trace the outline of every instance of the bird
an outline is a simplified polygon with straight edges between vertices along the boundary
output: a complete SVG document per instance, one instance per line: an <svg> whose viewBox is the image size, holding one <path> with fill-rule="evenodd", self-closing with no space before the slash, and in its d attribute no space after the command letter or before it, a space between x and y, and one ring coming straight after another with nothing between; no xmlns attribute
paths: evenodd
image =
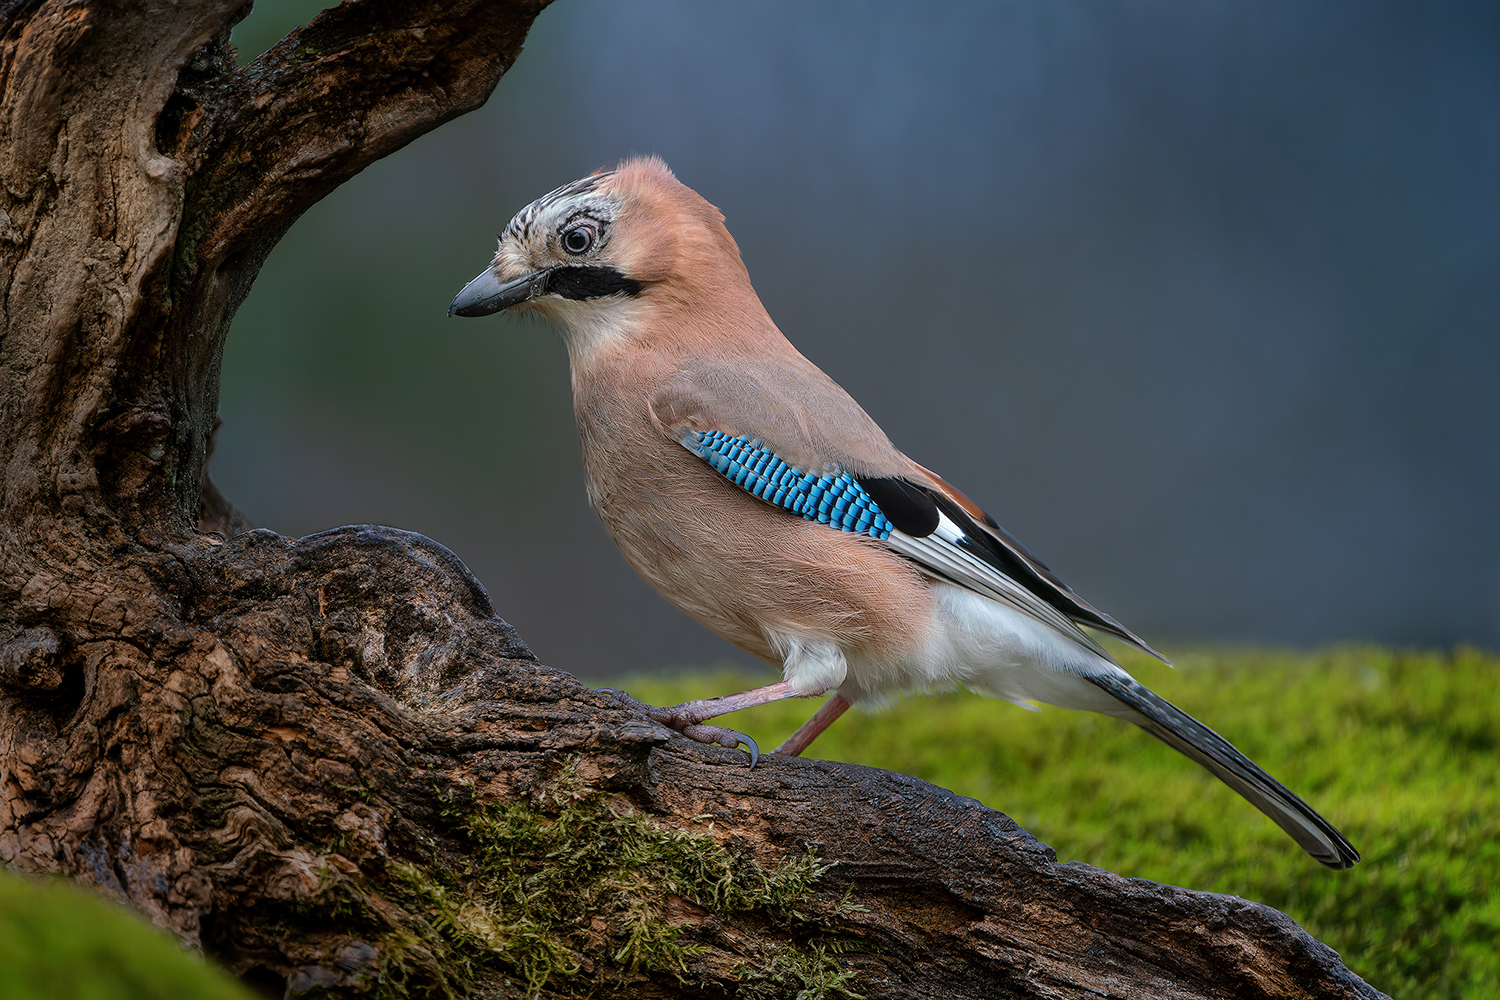
<svg viewBox="0 0 1500 1000"><path fill-rule="evenodd" d="M501 233L492 263L453 298L448 316L531 313L551 322L566 346L588 498L630 566L670 602L747 652L781 666L782 680L748 691L658 708L606 688L622 702L698 742L747 748L752 769L761 755L750 736L709 722L727 713L792 697L832 696L774 752L797 756L852 704L879 705L908 692L964 688L1030 707L1039 702L1128 720L1207 769L1275 822L1315 859L1334 870L1352 867L1361 856L1335 827L1220 736L1140 683L1119 666L1091 632L1112 636L1164 660L1149 644L1080 597L990 515L943 478L904 455L854 399L788 341L764 309L721 213L654 156L636 156L557 188L520 210Z"/></svg>

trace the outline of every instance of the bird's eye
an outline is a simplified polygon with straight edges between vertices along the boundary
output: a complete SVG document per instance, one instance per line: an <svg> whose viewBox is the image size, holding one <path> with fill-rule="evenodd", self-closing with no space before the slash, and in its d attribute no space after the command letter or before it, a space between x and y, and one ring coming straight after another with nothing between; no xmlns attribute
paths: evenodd
<svg viewBox="0 0 1500 1000"><path fill-rule="evenodd" d="M577 227L563 234L562 243L564 250L573 255L581 255L591 248L594 242L594 235L587 227Z"/></svg>

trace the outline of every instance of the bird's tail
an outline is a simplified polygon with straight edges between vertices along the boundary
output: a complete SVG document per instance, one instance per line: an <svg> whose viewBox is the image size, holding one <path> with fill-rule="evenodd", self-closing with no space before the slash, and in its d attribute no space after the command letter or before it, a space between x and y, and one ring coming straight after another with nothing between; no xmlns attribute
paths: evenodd
<svg viewBox="0 0 1500 1000"><path fill-rule="evenodd" d="M1128 676L1108 675L1087 677L1140 716L1130 720L1174 749L1203 766L1275 822L1320 863L1335 869L1348 869L1361 859L1358 851L1328 821L1216 733Z"/></svg>

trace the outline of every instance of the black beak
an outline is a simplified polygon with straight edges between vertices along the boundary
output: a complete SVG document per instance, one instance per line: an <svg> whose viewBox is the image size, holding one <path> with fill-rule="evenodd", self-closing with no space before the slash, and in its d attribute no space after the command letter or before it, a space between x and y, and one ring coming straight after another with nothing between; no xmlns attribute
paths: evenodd
<svg viewBox="0 0 1500 1000"><path fill-rule="evenodd" d="M448 311L448 316L479 316L488 315L548 293L548 280L554 269L548 268L502 284L491 269L487 269L465 286L454 299Z"/></svg>

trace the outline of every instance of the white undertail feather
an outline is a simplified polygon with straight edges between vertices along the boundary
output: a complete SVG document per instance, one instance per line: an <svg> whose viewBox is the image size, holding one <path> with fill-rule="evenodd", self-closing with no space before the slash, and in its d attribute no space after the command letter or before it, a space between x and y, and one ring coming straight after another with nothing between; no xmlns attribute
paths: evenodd
<svg viewBox="0 0 1500 1000"><path fill-rule="evenodd" d="M923 642L901 658L865 658L851 662L850 678L840 690L853 703L883 702L908 691L944 691L961 686L1029 708L1032 702L1113 714L1121 705L1086 679L1090 675L1127 675L1117 665L1029 615L963 587L943 581L932 581L931 621Z"/></svg>

